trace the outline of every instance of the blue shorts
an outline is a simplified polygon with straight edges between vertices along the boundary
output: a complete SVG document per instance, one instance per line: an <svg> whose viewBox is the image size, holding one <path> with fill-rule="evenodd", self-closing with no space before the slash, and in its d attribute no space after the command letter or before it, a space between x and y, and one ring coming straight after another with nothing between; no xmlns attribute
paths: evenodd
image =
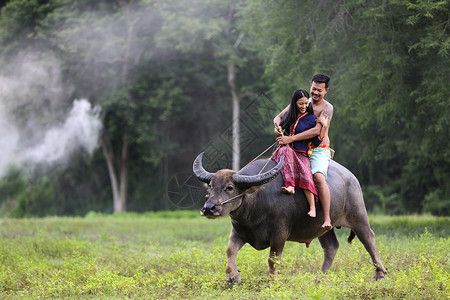
<svg viewBox="0 0 450 300"><path fill-rule="evenodd" d="M319 172L323 174L324 174L325 178L327 178L327 173L329 162L331 158L330 150L329 149L319 148L314 148L311 155L310 160L312 174Z"/></svg>

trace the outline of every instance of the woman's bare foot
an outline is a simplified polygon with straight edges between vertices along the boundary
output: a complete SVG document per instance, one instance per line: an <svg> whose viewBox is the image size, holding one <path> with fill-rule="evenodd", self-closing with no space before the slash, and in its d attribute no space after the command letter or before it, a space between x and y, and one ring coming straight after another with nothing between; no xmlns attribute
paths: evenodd
<svg viewBox="0 0 450 300"><path fill-rule="evenodd" d="M323 228L327 230L331 230L332 228L331 222L330 220L326 220L322 225L322 229Z"/></svg>
<svg viewBox="0 0 450 300"><path fill-rule="evenodd" d="M315 209L313 210L312 208L307 214L311 217L313 218L316 217L316 213Z"/></svg>
<svg viewBox="0 0 450 300"><path fill-rule="evenodd" d="M287 187L282 187L282 191L283 191L290 194L295 194L295 187L291 186Z"/></svg>

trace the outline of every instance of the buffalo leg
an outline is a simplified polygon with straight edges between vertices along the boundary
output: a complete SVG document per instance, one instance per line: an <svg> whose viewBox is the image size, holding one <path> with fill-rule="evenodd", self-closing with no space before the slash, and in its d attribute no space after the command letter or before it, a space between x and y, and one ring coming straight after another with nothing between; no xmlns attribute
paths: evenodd
<svg viewBox="0 0 450 300"><path fill-rule="evenodd" d="M368 224L362 229L364 230L354 228L352 229L356 234L370 255L372 259L373 263L376 268L374 279L379 280L384 279L387 272L382 263L376 246L375 239L375 235Z"/></svg>
<svg viewBox="0 0 450 300"><path fill-rule="evenodd" d="M285 242L285 240L280 240L280 241L272 243L270 250L270 253L268 261L269 267L269 271L271 275L273 278L277 278L277 266L279 263L281 259L282 252L284 248Z"/></svg>
<svg viewBox="0 0 450 300"><path fill-rule="evenodd" d="M321 269L322 273L327 273L331 267L332 264L335 256L339 247L339 243L337 239L333 228L331 230L327 232L318 238L321 245L323 249L324 256L323 263Z"/></svg>
<svg viewBox="0 0 450 300"><path fill-rule="evenodd" d="M230 289L234 285L240 283L240 272L237 267L236 259L238 252L242 247L245 243L238 237L234 234L233 229L229 238L228 245L226 251L227 256L226 271Z"/></svg>

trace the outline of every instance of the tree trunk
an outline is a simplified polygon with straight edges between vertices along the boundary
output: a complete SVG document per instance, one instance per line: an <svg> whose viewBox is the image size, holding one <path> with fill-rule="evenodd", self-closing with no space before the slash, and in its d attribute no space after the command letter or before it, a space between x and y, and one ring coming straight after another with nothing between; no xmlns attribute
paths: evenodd
<svg viewBox="0 0 450 300"><path fill-rule="evenodd" d="M108 137L104 135L101 142L102 149L105 157L108 170L108 173L110 178L113 197L113 205L114 213L122 212L122 201L120 196L118 180L115 170L114 165L114 156L112 148L110 141Z"/></svg>
<svg viewBox="0 0 450 300"><path fill-rule="evenodd" d="M129 144L127 141L123 141L120 165L120 191L121 211L126 211L127 209L127 202L128 182L128 168L127 164L128 152Z"/></svg>
<svg viewBox="0 0 450 300"><path fill-rule="evenodd" d="M128 142L124 141L122 145L122 149L121 158L118 162L119 177L117 176L116 169L114 165L114 155L112 147L108 136L103 136L101 143L103 152L107 163L108 173L110 178L112 191L113 195L114 213L122 212L126 211L128 178L127 166L128 150ZM120 178L120 181L117 179Z"/></svg>
<svg viewBox="0 0 450 300"><path fill-rule="evenodd" d="M229 61L227 64L228 79L228 83L230 87L232 97L233 105L232 130L232 169L236 171L240 170L240 126L239 122L240 110L240 101L235 82L236 75L235 70L235 65Z"/></svg>
<svg viewBox="0 0 450 300"><path fill-rule="evenodd" d="M168 181L169 173L169 160L167 156L166 156L161 159L160 168L160 175L162 179L162 184L165 189L166 193L160 197L160 209L165 210L169 210L169 200L167 191L168 185L169 179ZM161 142L166 145L170 141L171 135L171 119L169 114L166 120L160 123L163 131L162 132L166 133L161 136Z"/></svg>

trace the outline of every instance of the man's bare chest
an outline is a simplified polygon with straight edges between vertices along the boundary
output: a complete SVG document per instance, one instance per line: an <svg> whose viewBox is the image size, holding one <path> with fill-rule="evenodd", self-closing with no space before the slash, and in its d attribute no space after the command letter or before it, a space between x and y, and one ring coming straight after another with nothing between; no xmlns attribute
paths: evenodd
<svg viewBox="0 0 450 300"><path fill-rule="evenodd" d="M319 107L313 106L313 111L315 116L318 117L321 115L324 109L324 106L317 106Z"/></svg>

